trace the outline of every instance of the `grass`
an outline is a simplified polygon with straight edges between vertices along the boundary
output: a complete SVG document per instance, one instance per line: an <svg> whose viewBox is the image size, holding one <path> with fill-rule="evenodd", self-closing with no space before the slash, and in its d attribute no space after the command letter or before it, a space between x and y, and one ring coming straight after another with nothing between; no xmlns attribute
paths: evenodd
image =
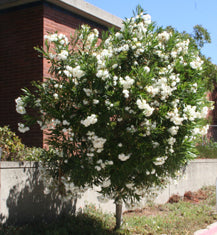
<svg viewBox="0 0 217 235"><path fill-rule="evenodd" d="M122 229L118 231L113 231L115 224L114 216L111 214L104 214L99 210L96 209L94 205L87 205L83 213L76 216L69 216L53 222L49 224L42 223L40 224L17 226L19 227L11 226L2 226L0 230L0 234L9 235L38 235L36 234L44 235L72 235L95 235L112 234L116 235L121 234L135 234L158 235L163 234L172 235L193 234L196 230L204 228L208 225L216 221L217 216L214 212L215 204L215 187L206 187L201 190L202 194L207 196L201 200L197 200L197 202L190 200L189 201L181 200L175 204L168 203L159 206L155 205L148 206L140 210L125 212L122 220L124 221Z"/></svg>
<svg viewBox="0 0 217 235"><path fill-rule="evenodd" d="M211 140L206 140L203 142L199 142L196 146L196 148L198 152L198 158L210 158L214 159L217 158L217 142L215 142Z"/></svg>

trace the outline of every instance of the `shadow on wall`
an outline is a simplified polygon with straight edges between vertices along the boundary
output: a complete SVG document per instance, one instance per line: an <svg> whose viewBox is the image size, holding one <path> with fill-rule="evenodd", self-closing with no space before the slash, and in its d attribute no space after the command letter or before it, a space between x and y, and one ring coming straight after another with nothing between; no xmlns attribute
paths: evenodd
<svg viewBox="0 0 217 235"><path fill-rule="evenodd" d="M14 186L10 190L9 195L7 199L6 204L8 211L8 216L0 215L0 221L7 225L20 225L29 223L46 222L50 222L64 215L74 215L76 210L76 199L67 201L62 198L54 191L47 194L44 193L45 187L43 180L41 180L39 176L39 172L38 168L23 168L24 171L27 171L26 174L28 176L25 182L25 186L23 187L18 184Z"/></svg>

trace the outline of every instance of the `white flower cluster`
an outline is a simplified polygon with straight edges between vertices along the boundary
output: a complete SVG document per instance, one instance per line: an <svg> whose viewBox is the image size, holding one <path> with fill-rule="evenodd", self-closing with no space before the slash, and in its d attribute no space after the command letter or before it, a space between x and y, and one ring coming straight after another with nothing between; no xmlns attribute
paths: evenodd
<svg viewBox="0 0 217 235"><path fill-rule="evenodd" d="M130 158L131 154L132 153L125 155L127 154L122 153L118 155L119 160L124 161L126 161Z"/></svg>
<svg viewBox="0 0 217 235"><path fill-rule="evenodd" d="M94 132L90 132L90 130L87 134L88 138L92 143L93 145L93 149L91 150L98 152L96 153L101 153L103 151L105 142L106 142L106 139L105 138L99 137L97 135L96 136Z"/></svg>
<svg viewBox="0 0 217 235"><path fill-rule="evenodd" d="M98 120L95 114L92 114L85 119L80 121L82 125L85 125L83 126L87 127L96 123Z"/></svg>
<svg viewBox="0 0 217 235"><path fill-rule="evenodd" d="M154 160L154 164L157 166L162 165L164 164L168 157L166 156L162 156L164 157L159 157Z"/></svg>
<svg viewBox="0 0 217 235"><path fill-rule="evenodd" d="M179 111L177 107L175 107L172 111L168 112L166 118L168 119L176 125L182 125L182 123L184 120L184 118L180 116Z"/></svg>
<svg viewBox="0 0 217 235"><path fill-rule="evenodd" d="M49 43L54 42L58 42L62 45L67 44L69 43L68 39L66 35L59 33L61 34L53 33L55 34L46 35L45 34L44 39L48 41Z"/></svg>
<svg viewBox="0 0 217 235"><path fill-rule="evenodd" d="M101 171L101 170L106 168L106 166L112 166L114 164L113 161L109 160L107 160L104 162L103 163L102 159L100 159L96 162L97 166L96 164L95 168L97 171Z"/></svg>
<svg viewBox="0 0 217 235"><path fill-rule="evenodd" d="M180 41L178 40L176 45L174 49L172 50L171 55L173 59L174 57L174 59L178 57L179 56L179 58L184 58L179 55L181 54L183 54L184 55L188 53L189 46L190 40L188 39L184 41Z"/></svg>
<svg viewBox="0 0 217 235"><path fill-rule="evenodd" d="M104 69L104 71L102 68L100 71L99 69L96 75L97 77L102 79L104 82L108 77L109 79L110 74L109 74L108 70Z"/></svg>
<svg viewBox="0 0 217 235"><path fill-rule="evenodd" d="M144 128L145 132L143 135L144 137L149 136L151 135L151 131L156 129L157 125L156 121L153 121L153 122L149 119L143 119L145 120L141 123L141 127Z"/></svg>
<svg viewBox="0 0 217 235"><path fill-rule="evenodd" d="M85 72L82 70L81 70L80 66L76 66L76 67L72 69L72 71L73 77L74 77L79 79L85 75Z"/></svg>
<svg viewBox="0 0 217 235"><path fill-rule="evenodd" d="M179 126L173 126L169 128L168 131L172 136L173 136L177 135L179 128Z"/></svg>
<svg viewBox="0 0 217 235"><path fill-rule="evenodd" d="M97 39L99 35L99 31L97 29L93 29L93 31L88 34L87 40L88 44L92 44L94 40L96 40Z"/></svg>
<svg viewBox="0 0 217 235"><path fill-rule="evenodd" d="M166 31L163 32L159 34L158 35L157 37L159 41L163 42L167 42L170 38L171 37L171 33L169 33Z"/></svg>
<svg viewBox="0 0 217 235"><path fill-rule="evenodd" d="M104 180L101 185L103 188L106 188L110 186L111 184L111 180L108 178Z"/></svg>
<svg viewBox="0 0 217 235"><path fill-rule="evenodd" d="M74 68L68 65L64 68L66 69L62 72L68 77L69 77L69 78L73 76L75 78L74 83L75 81L75 85L78 85L78 83L77 79L79 79L85 75L85 72L82 70L81 69L79 65L75 67Z"/></svg>
<svg viewBox="0 0 217 235"><path fill-rule="evenodd" d="M67 50L61 50L61 52L57 55L57 59L60 60L66 60L69 54Z"/></svg>
<svg viewBox="0 0 217 235"><path fill-rule="evenodd" d="M143 112L146 117L147 117L151 116L154 110L154 108L149 105L146 101L147 100L140 98L142 99L137 99L136 103L139 109L144 110Z"/></svg>
<svg viewBox="0 0 217 235"><path fill-rule="evenodd" d="M173 91L177 89L176 87L176 83L180 81L179 80L178 76L171 75L170 78L170 80L172 80L171 86L167 83L169 82L167 78L166 77L162 77L157 80L154 80L152 85L148 86L146 86L146 91L150 93L152 97L155 97L156 95L160 95L162 101L166 100L169 96L171 96Z"/></svg>
<svg viewBox="0 0 217 235"><path fill-rule="evenodd" d="M195 69L202 70L202 64L204 63L202 59L198 56L191 62L190 63L191 68Z"/></svg>
<svg viewBox="0 0 217 235"><path fill-rule="evenodd" d="M123 93L126 99L127 98L129 97L129 90L134 83L135 82L134 79L130 78L129 76L125 76L125 78L120 77L119 82L120 80L120 83L123 87Z"/></svg>
<svg viewBox="0 0 217 235"><path fill-rule="evenodd" d="M25 107L25 103L22 101L21 97L17 97L19 98L15 99L16 105L16 109L17 113L22 114L26 114L26 111L24 105Z"/></svg>
<svg viewBox="0 0 217 235"><path fill-rule="evenodd" d="M22 133L24 133L30 130L30 128L25 126L23 123L18 123L18 130Z"/></svg>
<svg viewBox="0 0 217 235"><path fill-rule="evenodd" d="M185 120L186 119L189 119L190 121L194 121L195 119L200 117L201 115L201 113L197 112L196 109L197 107L196 106L186 105L184 109L183 110L186 115L184 115Z"/></svg>
<svg viewBox="0 0 217 235"><path fill-rule="evenodd" d="M147 31L147 26L151 24L151 16L148 14L141 13L141 14L136 16L129 19L126 19L126 24L130 24L128 26L129 29L131 29L131 34L132 32L136 33L136 34L139 39L143 39L142 38ZM138 18L140 18L140 16L142 20L143 21L137 24L135 23ZM124 23L121 29L121 33L122 32L125 30L126 26ZM121 39L121 37L118 38Z"/></svg>

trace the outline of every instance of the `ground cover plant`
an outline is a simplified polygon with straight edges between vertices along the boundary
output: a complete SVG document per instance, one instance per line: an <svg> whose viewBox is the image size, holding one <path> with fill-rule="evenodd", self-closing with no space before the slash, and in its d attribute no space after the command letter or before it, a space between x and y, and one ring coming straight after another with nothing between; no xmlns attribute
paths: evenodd
<svg viewBox="0 0 217 235"><path fill-rule="evenodd" d="M93 205L87 205L82 213L77 215L77 217L71 216L60 219L49 224L42 224L44 223L11 227L0 227L0 234L9 235L27 235L56 234L67 235L75 234L88 235L92 234L95 235L112 234L116 235L125 234L157 235L162 234L173 235L177 234L178 235L189 235L200 229L205 228L210 224L215 222L217 218L217 215L214 209L215 207L215 187L211 186L212 187L205 187L196 192L186 192L185 197L178 197L180 200L173 200L177 199L177 195L170 198L170 202L163 205L150 205L138 210L134 210L126 211L123 216L123 226L121 230L114 231L115 220L112 214L104 214Z"/></svg>
<svg viewBox="0 0 217 235"><path fill-rule="evenodd" d="M118 31L112 30L103 36L99 45L99 33L97 29L92 29L85 24L69 39L63 34L53 33L45 36L45 48L37 49L50 63L50 77L33 84L34 90L23 89L23 94L16 99L16 111L22 115L25 122L18 124L18 130L24 133L29 130L32 124L37 123L46 133L47 143L52 149L43 155L42 161L46 163L53 180L58 186L63 196L70 192L68 185L74 185L82 190L88 187L101 186L100 195L113 199L116 205L116 228L120 228L122 201L132 202L143 197L149 188L162 186L170 178L176 177L180 169L196 156L194 152L195 145L194 138L199 135L206 134L207 128L205 118L209 108L212 104L207 98L203 74L204 70L203 61L200 57L198 48L194 40L188 35L169 28L158 27L139 6L135 16L123 22L123 27ZM35 116L30 115L28 110L35 110Z"/></svg>
<svg viewBox="0 0 217 235"><path fill-rule="evenodd" d="M28 147L24 145L19 137L7 126L2 126L4 127L0 127L0 138L1 156L1 160L4 161L30 161L32 160L36 161L40 160L40 157L43 151L41 148L32 147Z"/></svg>

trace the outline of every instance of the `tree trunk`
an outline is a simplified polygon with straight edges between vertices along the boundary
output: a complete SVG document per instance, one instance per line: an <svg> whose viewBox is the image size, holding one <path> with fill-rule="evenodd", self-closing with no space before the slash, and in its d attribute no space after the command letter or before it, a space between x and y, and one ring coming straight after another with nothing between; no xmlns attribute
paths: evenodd
<svg viewBox="0 0 217 235"><path fill-rule="evenodd" d="M120 201L118 201L115 203L116 207L116 216L115 214L116 220L116 224L115 228L116 230L120 228L122 224L122 202Z"/></svg>

